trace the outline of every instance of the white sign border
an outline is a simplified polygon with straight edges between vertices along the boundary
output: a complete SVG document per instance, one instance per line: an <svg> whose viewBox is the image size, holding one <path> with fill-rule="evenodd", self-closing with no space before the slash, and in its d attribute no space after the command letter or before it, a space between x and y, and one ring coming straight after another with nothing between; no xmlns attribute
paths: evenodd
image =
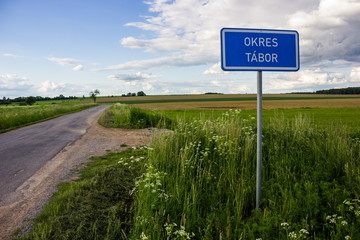
<svg viewBox="0 0 360 240"><path fill-rule="evenodd" d="M283 30L261 29L256 29L236 28L222 28L221 31L221 66L222 70L227 71L297 71L300 69L299 48L299 34L297 31L293 30ZM226 64L225 41L224 42L226 32L237 32L260 33L268 33L287 34L291 34L295 35L295 41L296 61L296 67L227 67Z"/></svg>

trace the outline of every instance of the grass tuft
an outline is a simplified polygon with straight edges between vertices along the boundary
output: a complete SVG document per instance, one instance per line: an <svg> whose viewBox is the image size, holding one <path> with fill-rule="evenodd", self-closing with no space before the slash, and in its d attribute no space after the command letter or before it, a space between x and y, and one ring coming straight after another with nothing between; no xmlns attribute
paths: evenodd
<svg viewBox="0 0 360 240"><path fill-rule="evenodd" d="M166 117L162 114L155 111L145 110L139 108L131 107L127 105L117 103L119 104L115 104L105 111L99 119L99 124L105 127L116 128L134 128L136 129L154 127L165 127L170 128L172 125L172 120Z"/></svg>

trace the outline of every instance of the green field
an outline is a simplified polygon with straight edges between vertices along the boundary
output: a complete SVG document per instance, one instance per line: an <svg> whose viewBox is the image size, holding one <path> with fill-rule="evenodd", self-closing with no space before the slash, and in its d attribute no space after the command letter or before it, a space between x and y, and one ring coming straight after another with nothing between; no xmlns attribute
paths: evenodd
<svg viewBox="0 0 360 240"><path fill-rule="evenodd" d="M324 128L331 127L337 127L344 128L347 132L360 134L360 108L301 108L289 109L285 108L279 109L263 109L263 121L265 125L269 124L270 118L277 116L282 116L286 119L293 120L300 115L307 116L310 122L318 127ZM182 109L178 110L161 110L157 111L174 120L178 118L182 118L188 121L197 118L205 118L218 116L226 112L228 110L208 110L186 109ZM241 111L244 116L256 117L256 109L246 109Z"/></svg>
<svg viewBox="0 0 360 240"><path fill-rule="evenodd" d="M356 107L358 99L354 98L352 107L317 107L289 108L292 100L271 100L282 103L283 107L276 109L264 109L263 148L263 194L260 209L255 209L256 139L256 109L242 109L226 110L208 105L208 109L195 107L191 109L170 109L162 103L149 103L143 108L160 110L143 110L117 104L104 113L102 121L111 126L142 127L160 126L168 122L172 131L154 135L150 146L127 153L113 153L94 160L79 180L63 187L41 216L36 221L34 229L26 239L216 239L360 239L360 107ZM318 102L317 98L296 101ZM127 191L117 190L120 184ZM96 216L89 217L89 212L96 212Z"/></svg>
<svg viewBox="0 0 360 240"><path fill-rule="evenodd" d="M102 101L102 103L119 103L134 104L157 103L177 103L182 102L186 103L191 102L213 102L236 101L256 101L257 97L256 96L248 97L244 96L244 97L212 98L191 98L165 99L167 98L159 99L141 99L143 100L130 99L126 101ZM302 97L302 96L294 96L288 95L290 96L280 97L282 96L263 97L263 101L278 100L284 101L293 100L317 100L322 99L320 100L339 99L355 99L360 97L356 97L352 96L353 97L341 96L334 97L320 96L322 97L316 96L312 97L306 96Z"/></svg>
<svg viewBox="0 0 360 240"><path fill-rule="evenodd" d="M126 97L100 98L97 100L102 103L122 103L134 105L140 108L154 110L194 109L255 109L257 96L254 94L211 94L209 95L181 95L159 96ZM263 94L263 108L266 109L291 108L302 108L307 107L314 108L343 107L360 107L360 99L359 95L335 95L313 94Z"/></svg>

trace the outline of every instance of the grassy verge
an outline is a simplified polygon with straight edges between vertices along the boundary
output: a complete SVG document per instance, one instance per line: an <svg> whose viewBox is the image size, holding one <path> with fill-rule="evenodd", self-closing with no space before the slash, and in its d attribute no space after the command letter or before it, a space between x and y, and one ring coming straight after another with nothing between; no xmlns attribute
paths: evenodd
<svg viewBox="0 0 360 240"><path fill-rule="evenodd" d="M66 114L83 110L97 105L95 104L55 104L53 105L42 105L22 106L18 106L0 107L0 133L12 130L17 128L35 123L57 117Z"/></svg>
<svg viewBox="0 0 360 240"><path fill-rule="evenodd" d="M113 153L100 157L93 158L90 164L82 170L80 178L76 181L60 184L56 193L40 215L36 218L32 231L26 236L18 239L82 239L127 239L134 221L133 216L134 209L132 208L133 196L130 194L135 185L134 179L139 176L142 172L144 162L147 156L147 147L142 147L135 150L133 149L118 153ZM122 166L127 163L131 164L132 168Z"/></svg>
<svg viewBox="0 0 360 240"><path fill-rule="evenodd" d="M360 171L358 166L360 159L360 143L358 138L352 139L338 129L318 129L305 118L300 116L290 121L280 117L275 118L264 128L263 171L263 196L260 210L254 210L255 196L256 133L254 119L243 117L239 111L231 111L216 119L206 118L189 122L179 122L174 134L163 136L153 140L153 150L150 154L146 172L136 183L136 220L132 239L311 239L360 239Z"/></svg>
<svg viewBox="0 0 360 240"><path fill-rule="evenodd" d="M126 105L122 104L115 104L108 109L107 109L99 119L99 124L105 127L116 128L136 128L159 127L171 127L173 121L166 117L162 114L156 111L144 110Z"/></svg>
<svg viewBox="0 0 360 240"><path fill-rule="evenodd" d="M260 210L254 210L255 199L256 127L254 116L245 111L234 110L223 112L207 112L207 115L181 120L178 116L174 132L155 136L152 141L151 148L137 152L115 153L94 160L89 167L83 170L81 179L73 183L63 184L49 205L36 221L34 229L26 239L264 239L360 239L360 142L358 137L349 136L349 132L331 124L318 128L313 118L300 115L289 118L281 114L268 119L263 131L263 194ZM118 111L113 107L107 119L119 117L119 122L125 114L120 111L130 111L128 107Z"/></svg>

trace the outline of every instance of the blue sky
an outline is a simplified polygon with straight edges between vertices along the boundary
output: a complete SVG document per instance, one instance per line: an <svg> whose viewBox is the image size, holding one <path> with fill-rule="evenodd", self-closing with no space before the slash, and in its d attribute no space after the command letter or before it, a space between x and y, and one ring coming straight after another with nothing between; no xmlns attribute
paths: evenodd
<svg viewBox="0 0 360 240"><path fill-rule="evenodd" d="M34 96L87 95L94 89L99 89L102 95L120 95L124 93L142 91L148 94L192 94L209 92L236 93L256 93L256 72L224 72L219 68L220 56L219 30L224 27L282 29L295 29L300 33L301 69L297 72L265 72L263 79L264 93L280 93L296 91L311 91L330 88L360 86L360 0L306 0L298 1L276 0L271 1L263 0L244 1L240 0L179 0L175 1L159 0L50 0L0 0L0 97Z"/></svg>

